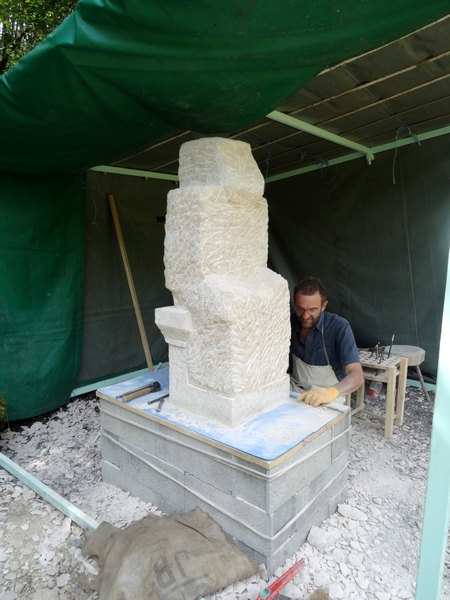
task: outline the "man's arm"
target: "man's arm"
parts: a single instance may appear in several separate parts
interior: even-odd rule
[[[348,321],[341,319],[342,325],[337,335],[336,344],[338,356],[341,358],[341,364],[345,364],[349,360],[353,360],[356,362],[351,362],[345,367],[346,375],[343,379],[334,385],[326,388],[315,387],[301,395],[297,399],[314,406],[333,402],[336,398],[352,392],[358,389],[364,382],[364,376],[361,364],[358,360],[359,355],[354,336]]]
[[[306,403],[316,407],[322,404],[331,403],[338,397],[352,392],[359,388],[364,382],[364,377],[361,364],[358,362],[347,365],[346,369],[347,375],[339,382],[334,386],[326,388],[320,388],[316,387],[297,397],[298,400],[302,400]]]
[[[355,362],[347,365],[346,370],[347,375],[338,383],[333,387],[336,387],[340,394],[340,395],[344,395],[353,392],[359,388],[364,382],[364,377],[362,368],[361,363]]]

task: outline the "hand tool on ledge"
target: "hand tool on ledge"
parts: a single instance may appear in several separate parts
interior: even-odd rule
[[[149,400],[148,403],[149,405],[155,403],[155,402],[159,402],[159,404],[156,410],[157,414],[158,413],[160,412],[165,399],[169,397],[169,394],[167,394],[163,396],[153,400]]]
[[[156,392],[162,389],[159,381],[155,381],[150,383],[131,390],[127,392],[116,397],[117,399],[121,399],[123,402],[127,402],[133,399],[141,396],[147,394]]]
[[[304,566],[304,559],[300,559],[300,560],[290,568],[284,573],[276,580],[261,592],[255,600],[272,600],[276,598],[279,600],[286,597],[279,594],[279,593],[297,574]]]

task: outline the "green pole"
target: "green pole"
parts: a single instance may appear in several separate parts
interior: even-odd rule
[[[440,345],[435,403],[431,441],[427,488],[424,512],[416,593],[415,600],[439,600],[441,588],[449,525],[450,507],[450,470],[449,466],[450,450],[450,259],[448,265]]]
[[[85,513],[25,470],[0,452],[0,466],[9,472],[22,482],[63,513],[70,518],[81,527],[87,529],[96,529],[99,524]]]

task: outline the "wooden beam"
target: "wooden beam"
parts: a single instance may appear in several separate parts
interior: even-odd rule
[[[142,343],[149,371],[153,372],[153,364],[147,338],[143,321],[135,288],[131,270],[123,237],[120,223],[113,195],[109,194],[108,198],[115,227],[123,262],[131,295]]]

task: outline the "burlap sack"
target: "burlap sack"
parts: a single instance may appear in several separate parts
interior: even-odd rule
[[[85,532],[83,542],[83,555],[95,557],[100,566],[100,572],[95,583],[101,600],[193,600],[257,573],[257,567],[244,553],[233,544],[215,521],[198,507],[190,513],[156,517],[150,516],[121,530],[103,521],[96,530]]]

